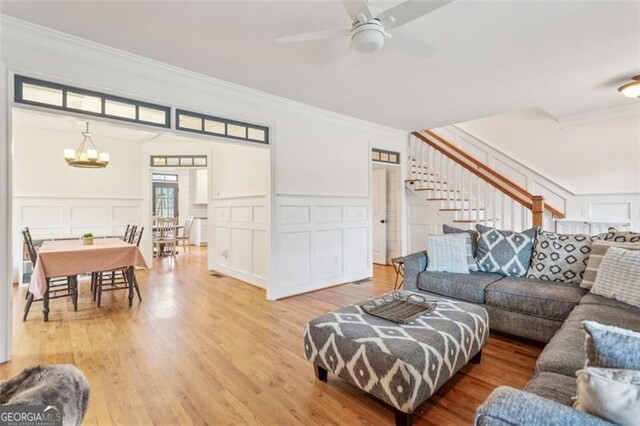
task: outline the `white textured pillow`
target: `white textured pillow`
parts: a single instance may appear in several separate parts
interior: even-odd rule
[[[451,234],[449,235],[435,235],[427,237],[427,256],[428,260],[427,267],[427,271],[469,274],[469,264],[467,258],[467,245],[471,238],[466,234]]]
[[[605,297],[611,298],[640,308],[640,251],[631,251],[616,247],[610,247],[601,262],[591,292]]]
[[[594,415],[625,426],[637,426],[640,418],[640,370],[626,370],[588,367],[577,372],[577,395],[574,405],[575,409]]]

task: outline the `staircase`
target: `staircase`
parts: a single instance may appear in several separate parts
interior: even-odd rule
[[[405,185],[410,194],[410,220],[417,217],[416,211],[429,217],[427,225],[431,227],[428,232],[437,232],[437,227],[444,223],[461,228],[470,229],[479,223],[488,226],[519,231],[535,226],[551,229],[553,218],[565,218],[565,213],[544,202],[543,196],[532,194],[506,177],[457,147],[432,131],[426,130],[419,132],[414,132],[410,135],[408,151],[408,174]]]

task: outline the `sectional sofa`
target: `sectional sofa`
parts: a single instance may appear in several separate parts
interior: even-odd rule
[[[524,278],[517,278],[482,272],[459,274],[425,271],[428,261],[426,252],[418,252],[405,257],[405,289],[473,303],[483,306],[488,311],[490,329],[547,343],[537,362],[535,377],[528,383],[524,390],[503,387],[497,388],[477,411],[476,425],[564,424],[599,425],[609,423],[602,419],[573,409],[572,399],[576,394],[576,371],[584,367],[586,359],[584,347],[585,333],[582,328],[582,321],[589,320],[633,330],[640,331],[640,308],[590,293],[576,284],[567,284]]]

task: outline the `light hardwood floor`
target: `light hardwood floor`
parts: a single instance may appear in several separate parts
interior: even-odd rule
[[[192,255],[180,255],[172,267],[168,260],[157,262],[154,270],[138,272],[143,300],[141,304],[135,298],[133,308],[128,308],[125,292],[107,293],[99,310],[91,300],[87,283],[82,284],[78,312],[73,312],[71,303],[63,299],[52,300],[49,324],[42,321],[41,303],[34,304],[27,322],[21,322],[25,291],[16,289],[14,293],[13,361],[0,365],[0,378],[14,375],[27,366],[38,363],[72,363],[84,371],[91,385],[91,398],[85,424],[306,424],[354,425],[359,424],[393,424],[393,415],[390,410],[354,387],[330,375],[328,383],[316,381],[311,365],[302,356],[302,329],[309,319],[338,307],[390,291],[395,276],[391,267],[375,266],[373,282],[340,286],[274,302],[267,301],[263,290],[229,278],[215,278],[206,271],[206,249],[195,249]],[[477,406],[499,385],[524,386],[532,376],[541,347],[499,336],[492,336],[480,364],[467,366],[416,411],[415,424],[470,424]]]

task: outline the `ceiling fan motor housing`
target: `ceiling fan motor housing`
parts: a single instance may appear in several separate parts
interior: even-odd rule
[[[362,53],[371,53],[377,51],[383,46],[386,35],[383,25],[379,21],[376,20],[355,26],[352,31],[352,41],[356,50]]]

